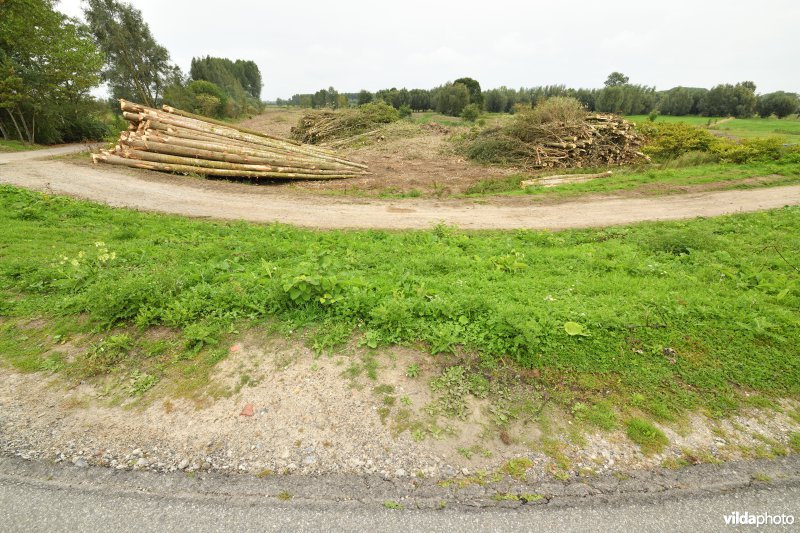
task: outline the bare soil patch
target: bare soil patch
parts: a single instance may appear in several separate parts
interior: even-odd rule
[[[378,360],[377,379],[349,373],[348,368],[367,353],[357,348],[318,357],[301,344],[249,334],[233,345],[229,357],[219,364],[202,402],[174,396],[172,382],[162,381],[143,400],[133,397],[121,403],[107,396],[101,383],[75,382],[45,373],[21,374],[6,368],[0,374],[0,452],[27,458],[105,466],[120,469],[168,471],[213,471],[266,476],[284,474],[375,474],[390,478],[416,477],[459,478],[468,485],[505,469],[509,459],[526,458],[525,478],[530,481],[566,476],[577,477],[604,472],[768,456],[778,452],[798,425],[786,413],[798,409],[797,401],[784,400],[781,411],[751,410],[722,421],[694,415],[684,424],[662,426],[670,441],[664,452],[646,457],[625,435],[624,430],[589,432],[576,437],[565,416],[550,411],[547,436],[558,455],[542,447],[542,429],[535,423],[509,425],[506,436],[489,429],[491,412],[488,400],[472,400],[468,419],[438,418],[441,435],[416,439],[408,420],[426,420],[426,406],[436,399],[428,384],[439,368],[430,355],[399,347],[373,354]],[[419,363],[422,373],[415,379],[404,374],[410,362]]]
[[[358,191],[362,194],[372,196],[380,194],[405,193],[415,190],[427,195],[461,194],[478,181],[510,175],[518,171],[510,168],[486,167],[470,162],[454,153],[452,144],[446,138],[454,131],[468,129],[464,127],[450,128],[435,124],[416,125],[408,121],[401,121],[382,129],[379,133],[367,137],[367,145],[339,150],[345,158],[366,163],[369,167],[371,175],[354,179],[322,181],[307,181],[276,184],[276,186],[312,191]],[[289,137],[291,128],[307,110],[268,109],[262,114],[241,123],[245,127],[271,134]]]

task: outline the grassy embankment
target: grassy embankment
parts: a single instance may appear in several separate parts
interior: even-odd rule
[[[33,145],[19,141],[13,140],[0,140],[0,153],[7,152],[14,152],[32,150],[43,148],[42,146],[38,145]]]
[[[744,405],[770,406],[780,397],[797,397],[800,389],[800,211],[797,207],[721,218],[582,231],[463,232],[445,226],[426,231],[309,231],[286,226],[198,221],[111,208],[2,186],[0,196],[0,358],[19,370],[59,372],[73,379],[98,379],[133,395],[144,394],[160,381],[175,383],[169,394],[199,395],[208,385],[210,373],[242,331],[262,329],[298,336],[319,352],[357,342],[370,356],[354,363],[376,368],[381,346],[400,344],[427,350],[442,373],[440,383],[462,380],[461,394],[482,394],[509,376],[524,376],[523,382],[565,408],[579,404],[581,416],[597,416],[601,427],[614,427],[617,414],[674,421],[693,408],[719,416]]]

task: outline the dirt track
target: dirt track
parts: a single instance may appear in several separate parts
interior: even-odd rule
[[[294,194],[265,185],[257,186],[219,181],[200,180],[183,177],[103,166],[95,167],[42,158],[82,150],[84,146],[78,146],[0,155],[0,183],[9,184],[106,203],[113,206],[207,218],[248,220],[258,222],[280,222],[315,228],[428,228],[438,223],[444,223],[468,229],[560,229],[616,225],[642,221],[669,220],[753,211],[800,204],[800,185],[746,190],[719,191],[646,198],[597,197],[550,205],[494,203],[490,201],[405,199],[401,200],[380,200]]]

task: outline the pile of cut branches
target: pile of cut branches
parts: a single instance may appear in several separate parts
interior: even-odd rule
[[[236,177],[302,179],[329,179],[346,178],[366,174],[366,165],[343,159],[330,150],[304,145],[295,141],[272,136],[199,116],[167,106],[160,110],[133,103],[125,100],[120,100],[123,116],[130,122],[128,131],[123,131],[115,148],[93,155],[93,161],[131,167],[187,174]]]
[[[557,109],[559,104],[563,106],[563,101],[519,112],[509,126],[484,130],[467,143],[465,150],[469,157],[480,162],[496,164],[510,164],[531,169],[558,168],[580,168],[632,164],[649,160],[640,150],[645,140],[636,132],[634,125],[620,117],[608,114],[590,114],[580,109]]]
[[[317,144],[331,143],[336,140],[346,140],[373,133],[384,125],[397,121],[400,117],[398,111],[382,101],[363,105],[355,109],[330,110],[314,111],[305,114],[291,131],[293,139],[304,143]]]

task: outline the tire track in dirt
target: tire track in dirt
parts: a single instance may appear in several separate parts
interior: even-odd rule
[[[744,190],[709,191],[689,194],[638,198],[599,196],[549,205],[526,204],[506,205],[490,201],[407,199],[399,201],[292,194],[265,186],[256,186],[220,181],[201,180],[172,175],[122,170],[101,166],[96,167],[40,158],[87,149],[84,145],[0,155],[0,183],[100,202],[111,206],[205,218],[287,223],[305,227],[328,229],[365,228],[388,229],[420,229],[443,223],[467,229],[544,229],[553,230],[618,225],[644,221],[673,220],[762,210],[800,204],[800,185]]]

